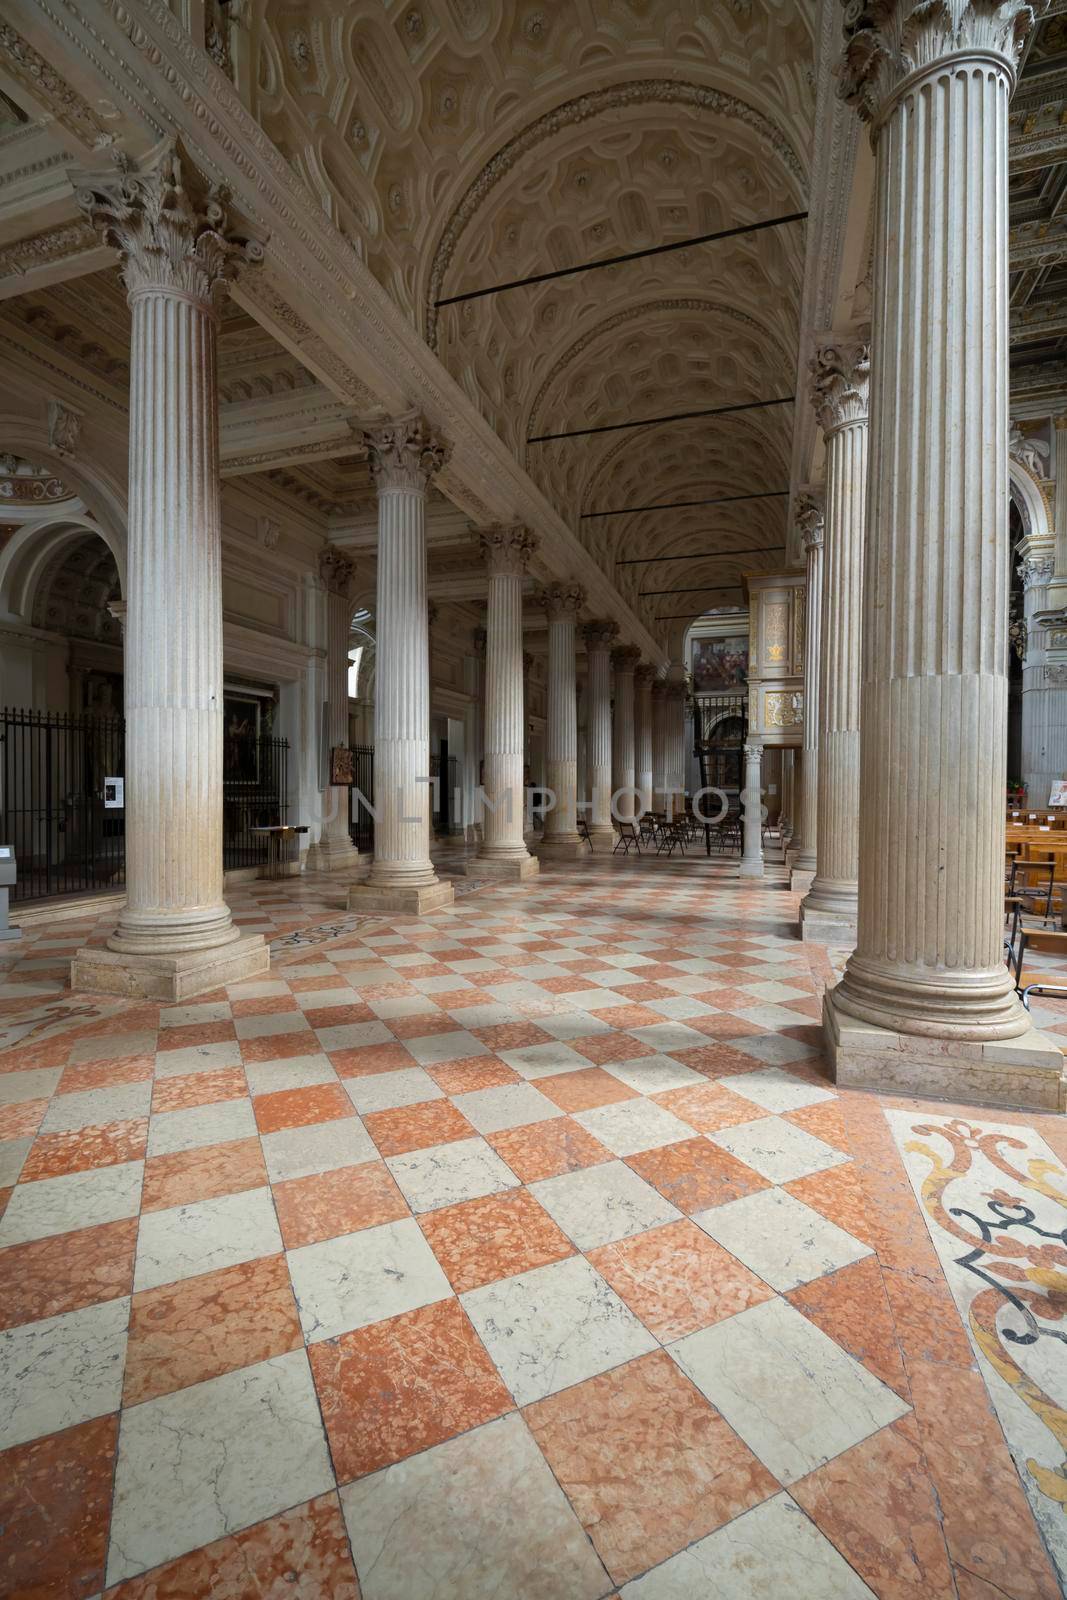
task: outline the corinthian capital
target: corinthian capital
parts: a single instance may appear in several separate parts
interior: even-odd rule
[[[616,622],[606,619],[595,619],[586,624],[581,631],[587,652],[607,651],[617,637],[619,629]]]
[[[633,674],[641,656],[640,648],[632,645],[623,645],[614,649],[611,656],[612,664],[616,674]]]
[[[1013,81],[1021,48],[1036,18],[1047,8],[1048,0],[925,0],[843,0],[845,48],[839,68],[840,92],[866,122],[876,123],[889,97],[914,70],[933,66],[944,56],[972,51],[999,56]]]
[[[414,415],[379,424],[363,430],[363,441],[368,449],[372,475],[379,493],[395,490],[425,491],[430,479],[444,467],[448,452],[446,445],[431,429],[422,417]]]
[[[515,576],[524,574],[529,560],[537,548],[537,539],[522,525],[508,526],[494,526],[480,530],[481,548],[487,563],[490,576],[508,575]]]
[[[812,389],[811,397],[820,426],[828,433],[841,426],[867,420],[870,362],[870,347],[866,341],[851,337],[828,340],[817,347],[809,367]]]
[[[585,604],[585,591],[576,583],[565,583],[555,582],[546,586],[540,598],[550,621],[574,621]]]
[[[229,194],[223,187],[205,184],[183,158],[174,139],[168,137],[139,166],[125,165],[102,174],[71,173],[76,199],[105,244],[120,250],[122,275],[130,297],[151,290],[183,293],[210,306],[222,285],[233,280],[244,265],[263,260],[263,247],[229,220]]]
[[[335,546],[329,544],[319,553],[319,571],[322,582],[329,593],[348,598],[355,565],[346,553]]]
[[[656,678],[657,669],[653,664],[645,663],[637,666],[635,670],[635,686],[638,690],[651,689]]]
[[[813,491],[803,490],[796,495],[794,503],[794,522],[801,535],[805,551],[822,547],[824,534],[824,508],[821,498]]]

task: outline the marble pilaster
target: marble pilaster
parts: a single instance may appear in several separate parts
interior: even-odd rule
[[[486,632],[484,628],[475,628],[471,636],[471,651],[464,656],[464,688],[469,698],[464,714],[463,793],[464,813],[464,834],[468,844],[480,842],[482,834],[482,817],[478,801],[483,755],[484,666],[486,649]]]
[[[666,683],[666,721],[664,807],[668,815],[681,813],[685,810],[686,789],[686,716],[688,692],[684,677],[674,676]],[[671,670],[685,672],[678,663]]]
[[[656,671],[655,667],[645,664],[637,666],[634,677],[635,775],[635,785],[639,795],[637,813],[639,817],[652,809],[653,777],[653,746],[652,689]]]
[[[588,698],[587,759],[590,789],[589,832],[595,846],[597,841],[609,842],[615,838],[611,815],[612,771],[611,648],[618,632],[618,626],[614,621],[596,620],[582,627],[588,662],[587,694]]]
[[[871,349],[864,339],[849,338],[824,341],[817,348],[811,364],[813,399],[826,444],[826,489],[818,703],[817,864],[814,879],[800,907],[800,937],[824,944],[853,945],[856,936],[859,860],[860,705],[862,572],[867,491],[868,399]]]
[[[412,416],[376,425],[365,432],[378,501],[377,629],[375,724],[375,853],[368,883],[349,888],[348,908],[416,915],[452,902],[453,886],[438,879],[429,854],[432,799],[430,780],[429,637],[426,583],[425,501],[428,483],[445,462],[446,448],[420,417]]]
[[[635,670],[640,657],[639,648],[632,646],[620,646],[613,650],[611,658],[614,674],[614,690],[612,740],[612,781],[614,810],[619,821],[633,821],[636,813],[637,799],[635,791]]]
[[[664,795],[666,790],[667,734],[668,716],[667,685],[663,679],[658,678],[651,684],[652,764],[652,808],[658,811],[665,809]]]
[[[802,535],[806,558],[804,661],[804,722],[802,754],[799,777],[797,814],[790,852],[791,871],[790,888],[804,893],[810,888],[817,862],[819,716],[819,675],[820,669],[823,569],[824,513],[821,495],[806,490],[798,497],[795,518]]]
[[[825,1036],[838,1081],[900,1091],[1062,1110],[1064,1102],[1063,1054],[1034,1030],[1004,963],[1002,890],[1007,697],[1008,461],[1007,137],[1009,104],[1020,47],[1034,14],[1021,0],[888,1],[851,10],[841,89],[870,123],[875,150],[869,499],[863,646],[859,938],[841,981],[824,999]]]
[[[575,643],[576,621],[585,600],[584,591],[576,584],[552,583],[542,596],[548,619],[548,683],[546,740],[547,786],[555,795],[555,807],[546,814],[540,852],[548,857],[577,859],[587,851],[577,832],[577,791],[578,745]]]
[[[527,564],[536,547],[536,540],[522,525],[485,528],[480,537],[488,569],[487,641],[484,718],[485,806],[482,841],[476,861],[468,864],[468,870],[479,875],[522,879],[538,872],[538,860],[529,854],[524,835],[525,811],[525,780],[524,660],[522,642],[522,595]]]
[[[226,194],[206,185],[168,139],[137,166],[86,177],[76,186],[76,199],[107,244],[117,248],[131,314],[129,435],[128,616],[125,644],[126,782],[126,901],[106,949],[84,948],[72,960],[71,987],[175,1001],[266,970],[270,953],[261,935],[241,935],[223,898],[222,807],[223,730],[220,478],[218,454],[217,305],[226,285],[247,262],[261,258],[262,248],[241,236],[229,217]]]
[[[324,589],[326,621],[326,730],[329,749],[349,746],[348,653],[352,611],[351,590],[354,568],[351,559],[335,546],[329,545],[319,554],[319,575]],[[350,790],[345,786],[328,785],[323,796],[323,817],[319,839],[309,848],[307,865],[310,870],[328,871],[351,870],[360,862],[360,854],[352,842],[349,827]]]
[[[758,743],[747,743],[744,747],[744,787],[741,794],[742,810],[742,853],[738,874],[742,878],[763,878],[764,862],[762,844],[763,814],[762,783],[762,768],[763,746]]]

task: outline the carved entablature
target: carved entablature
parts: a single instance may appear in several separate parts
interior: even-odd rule
[[[228,192],[220,186],[205,185],[181,155],[173,137],[163,141],[137,168],[127,164],[102,174],[72,173],[77,203],[96,228],[103,242],[121,252],[121,271],[130,299],[147,292],[178,292],[211,306],[225,284],[234,280],[243,266],[263,260],[263,246],[230,221]]]
[[[868,342],[859,338],[829,338],[818,344],[809,366],[812,389],[812,401],[820,425],[826,434],[844,426],[865,421],[867,417],[870,369],[870,347]]]
[[[581,631],[587,653],[604,652],[609,650],[617,637],[619,630],[618,625],[615,621],[606,619],[595,619],[584,625]]]
[[[528,563],[538,546],[538,539],[523,525],[503,526],[499,525],[480,530],[481,549],[487,563],[489,576],[521,576],[525,574]]]
[[[442,470],[448,455],[448,448],[420,416],[412,416],[388,422],[363,430],[363,439],[369,451],[371,470],[379,493],[402,490],[424,492],[431,478]]]
[[[566,583],[554,582],[545,588],[540,598],[550,621],[575,621],[585,603],[585,591],[576,583]]]

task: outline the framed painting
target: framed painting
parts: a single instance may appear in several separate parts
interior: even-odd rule
[[[692,642],[691,672],[694,689],[696,693],[725,691],[744,686],[747,680],[749,665],[749,642],[746,634],[722,638],[695,638]]]

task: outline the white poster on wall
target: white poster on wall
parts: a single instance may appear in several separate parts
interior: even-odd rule
[[[1053,781],[1049,802],[1049,807],[1067,807],[1067,778]]]

